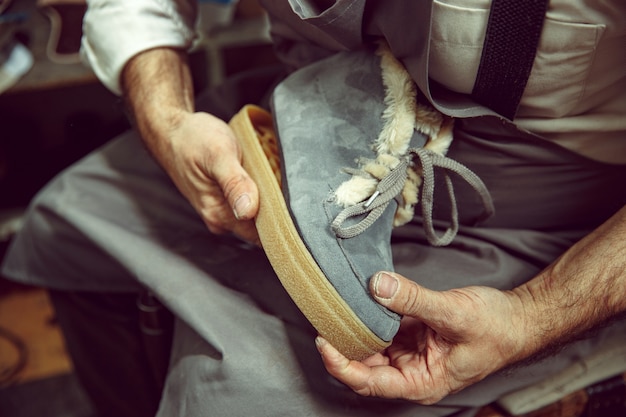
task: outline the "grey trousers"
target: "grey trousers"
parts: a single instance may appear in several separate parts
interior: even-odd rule
[[[33,199],[23,229],[13,242],[3,266],[3,274],[18,281],[45,286],[56,291],[126,297],[148,287],[176,317],[171,357],[157,416],[379,416],[470,416],[481,406],[514,389],[537,382],[591,351],[612,334],[625,334],[625,322],[617,322],[541,362],[493,376],[430,407],[403,402],[359,397],[327,375],[313,344],[315,333],[279,284],[262,251],[230,236],[213,236],[131,131],[116,138],[59,175]],[[485,285],[505,289],[519,285],[532,277],[625,203],[626,167],[595,163],[492,118],[459,120],[449,156],[469,166],[485,181],[494,199],[497,214],[485,223],[473,225],[481,207],[475,197],[460,181],[456,189],[462,224],[458,238],[446,248],[428,247],[418,215],[412,223],[396,230],[392,241],[396,271],[426,286],[438,290],[469,285]],[[265,93],[275,80],[276,73],[269,71],[251,78],[241,78],[199,100],[198,106],[227,120],[242,105],[250,102],[267,103]],[[450,209],[440,183],[435,212],[436,226],[445,227]],[[120,355],[120,343],[135,344],[109,330],[112,360]],[[141,360],[141,349],[129,349],[130,362]],[[119,307],[116,317],[132,314]],[[72,311],[63,314],[71,321]],[[80,344],[80,337],[68,337]],[[118,334],[133,333],[130,328]]]

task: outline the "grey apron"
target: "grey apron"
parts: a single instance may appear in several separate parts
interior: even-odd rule
[[[284,292],[261,251],[232,237],[211,235],[190,206],[148,154],[135,133],[129,131],[60,174],[32,201],[24,227],[12,245],[2,272],[13,279],[59,289],[110,292],[133,292],[142,287],[150,288],[177,317],[171,363],[159,415],[164,416],[345,416],[413,416],[472,415],[474,409],[509,391],[543,379],[587,353],[613,334],[625,334],[623,321],[601,330],[595,337],[569,346],[557,356],[503,375],[494,375],[430,408],[403,402],[359,397],[327,376],[313,342],[314,332]],[[479,227],[472,224],[479,207],[474,195],[458,183],[457,194],[463,224],[456,240],[447,248],[431,248],[422,235],[420,218],[394,232],[394,262],[399,272],[432,289],[444,289],[473,284],[509,289],[531,278],[575,242],[625,204],[626,167],[596,163],[539,139],[491,116],[460,120],[449,156],[467,165],[485,181],[493,196],[497,215]],[[270,71],[234,80],[200,100],[198,107],[228,119],[243,103],[261,102],[278,74]],[[443,191],[435,211],[436,224],[446,227],[448,208]]]
[[[495,375],[433,407],[425,408],[406,403],[360,398],[328,378],[313,344],[314,333],[282,290],[262,252],[233,238],[212,236],[149,155],[135,134],[124,134],[57,177],[35,198],[24,228],[15,241],[4,267],[5,274],[21,281],[62,289],[98,291],[134,291],[142,285],[152,289],[178,317],[171,367],[162,404],[162,415],[270,415],[376,415],[384,410],[386,415],[446,415],[461,407],[479,406],[496,398],[503,393],[538,380],[572,362],[614,332],[624,333],[624,322],[603,330],[597,337],[573,345],[556,357],[506,375]],[[497,215],[477,228],[470,224],[479,206],[472,193],[457,185],[457,196],[464,225],[450,247],[428,247],[418,218],[393,234],[396,270],[430,288],[441,289],[470,285],[486,285],[508,289],[529,279],[624,203],[623,182],[626,178],[625,167],[600,164],[583,158],[491,118],[460,121],[450,156],[471,167],[486,182],[494,198]],[[443,197],[435,211],[437,225],[446,226],[448,211]],[[223,101],[207,101],[201,107],[216,110],[225,117]]]

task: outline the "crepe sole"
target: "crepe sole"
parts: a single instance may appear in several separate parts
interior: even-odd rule
[[[260,197],[260,206],[255,222],[264,251],[283,286],[298,307],[319,333],[344,355],[350,359],[361,360],[377,352],[384,350],[390,343],[383,340],[375,334],[363,323],[342,298],[323,273],[301,239],[292,220],[280,187],[280,164],[276,137],[271,114],[258,106],[246,105],[230,121],[231,127],[242,144],[243,154],[243,166],[258,186]]]

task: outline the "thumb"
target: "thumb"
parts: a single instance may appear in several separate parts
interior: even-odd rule
[[[386,272],[379,272],[374,276],[370,282],[370,290],[377,302],[397,313],[417,318],[425,322],[440,321],[436,318],[440,317],[447,308],[439,292],[427,289],[404,277],[398,274]]]
[[[239,220],[247,220],[251,219],[257,214],[259,202],[258,191],[256,184],[242,166],[238,158],[223,158],[213,166],[213,174],[235,216]]]

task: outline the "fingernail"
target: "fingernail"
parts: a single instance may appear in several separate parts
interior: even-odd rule
[[[318,335],[315,339],[315,343],[318,350],[321,351],[322,348],[328,343],[326,340],[319,336]]]
[[[238,220],[244,217],[248,210],[251,205],[251,200],[248,194],[243,194],[237,198],[234,204],[234,215]]]
[[[397,279],[393,276],[383,272],[379,272],[375,277],[374,288],[375,295],[380,298],[386,299],[390,299],[394,296],[396,292],[398,287],[398,283]]]

